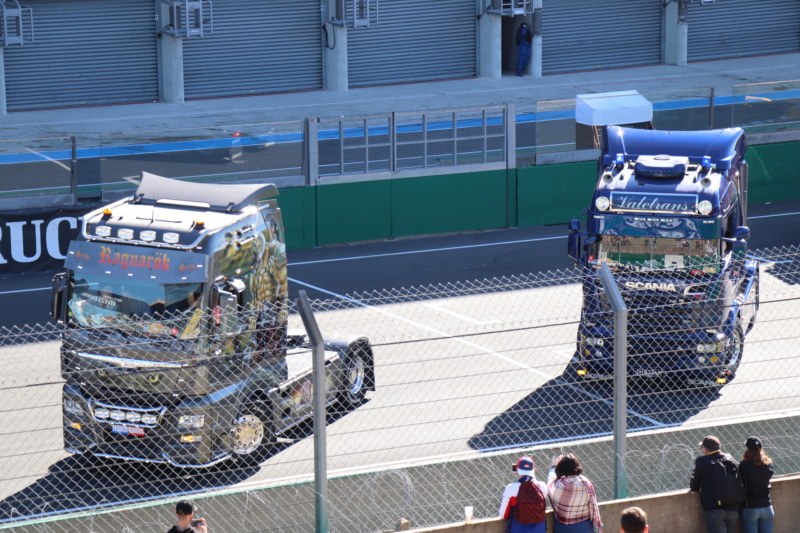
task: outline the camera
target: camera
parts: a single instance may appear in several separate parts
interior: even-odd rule
[[[514,472],[517,472],[517,464],[512,464],[511,466],[511,470]]]
[[[194,527],[202,526],[203,524],[203,519],[199,518],[195,518],[197,519],[192,519],[190,523],[191,526]]]

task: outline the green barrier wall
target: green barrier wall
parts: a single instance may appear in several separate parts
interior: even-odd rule
[[[279,200],[284,216],[288,248],[293,249],[339,243],[382,239],[403,236],[519,226],[533,226],[564,223],[580,214],[589,204],[596,177],[596,161],[523,167],[517,169],[466,173],[329,185],[281,190]],[[745,156],[750,166],[749,203],[800,199],[800,180],[793,168],[793,156],[800,148],[800,142],[750,146]]]
[[[393,180],[394,188],[391,200],[393,236],[400,236],[473,230],[503,227],[507,226],[507,189],[506,170],[444,175]]]
[[[563,223],[573,218],[578,218],[580,214],[589,204],[596,181],[597,169],[597,162],[580,162],[550,165],[517,168],[518,206],[518,226],[534,226]]]
[[[800,142],[781,143],[761,145],[748,147],[745,156],[749,166],[749,204],[800,199],[800,178],[795,161],[796,155],[800,147]]]

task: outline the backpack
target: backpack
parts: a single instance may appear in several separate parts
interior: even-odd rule
[[[545,498],[540,488],[531,480],[520,482],[519,490],[516,499],[516,503],[512,508],[512,512],[515,522],[522,524],[531,524],[543,522],[545,518],[546,503]]]
[[[719,459],[711,462],[711,472],[712,492],[717,496],[717,505],[722,506],[737,506],[744,502],[746,497],[742,478],[737,464],[725,456],[721,456]]]

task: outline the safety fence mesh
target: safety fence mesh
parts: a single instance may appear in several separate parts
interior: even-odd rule
[[[232,318],[219,311],[135,309],[136,296],[106,295],[98,288],[85,290],[84,327],[32,326],[0,331],[0,526],[22,531],[163,531],[169,528],[176,499],[194,499],[212,531],[314,531],[314,450],[310,384],[311,352],[294,302],[281,309],[238,309]],[[503,486],[516,478],[509,467],[523,452],[533,457],[541,480],[555,455],[574,451],[604,500],[613,498],[613,381],[611,374],[614,323],[607,294],[591,270],[575,269],[502,278],[361,293],[310,302],[320,329],[329,342],[326,353],[328,398],[327,451],[330,531],[365,532],[393,530],[403,517],[415,527],[463,521],[465,505],[473,506],[476,518],[495,516]],[[800,472],[800,397],[794,384],[800,375],[800,360],[794,355],[800,323],[800,248],[786,247],[754,251],[746,260],[731,254],[715,263],[669,264],[670,258],[634,268],[612,263],[615,281],[628,308],[627,493],[634,496],[686,488],[698,441],[707,434],[717,434],[725,450],[740,458],[747,436],[759,435],[778,475]],[[267,319],[288,313],[288,338]],[[285,359],[274,347],[289,343]]]

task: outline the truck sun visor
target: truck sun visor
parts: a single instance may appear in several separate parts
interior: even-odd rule
[[[71,242],[65,263],[66,267],[73,270],[136,279],[152,279],[164,283],[202,282],[206,279],[207,256],[190,252],[144,247],[80,241]]]

